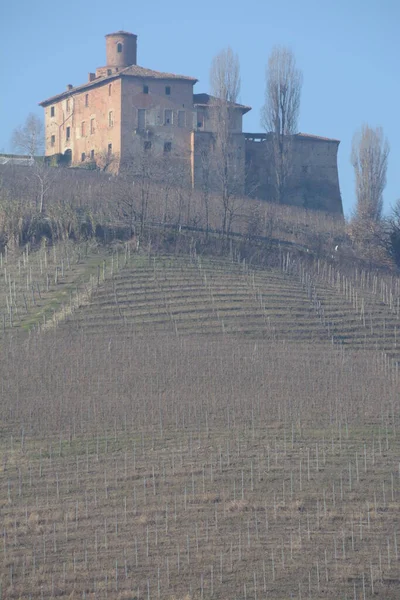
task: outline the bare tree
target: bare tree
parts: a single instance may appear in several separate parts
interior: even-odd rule
[[[13,149],[33,157],[39,154],[42,154],[44,149],[44,129],[42,120],[31,112],[27,117],[24,124],[17,127],[13,132],[11,140],[11,144]]]
[[[261,114],[262,124],[266,131],[271,133],[272,144],[269,157],[273,171],[274,186],[276,191],[276,200],[280,203],[284,202],[287,191],[287,186],[292,164],[292,136],[296,133],[299,113],[302,84],[302,72],[297,68],[295,56],[291,50],[285,47],[275,47],[270,55],[266,72],[266,80],[265,101]]]
[[[160,191],[163,196],[163,200],[162,221],[163,225],[171,225],[177,218],[179,223],[182,215],[182,206],[179,207],[182,202],[182,197],[179,201],[180,194],[187,190],[189,186],[188,177],[188,169],[189,151],[184,145],[178,146],[176,150],[169,150],[158,157],[158,164]],[[176,212],[176,202],[178,196],[178,210]]]
[[[129,227],[129,233],[131,238],[136,234],[136,223],[140,214],[138,192],[135,186],[135,181],[126,174],[117,177],[114,183],[114,197],[116,201],[117,215],[119,220],[120,220]]]
[[[400,266],[400,199],[398,199],[393,207],[392,212],[388,219],[385,220],[385,225],[387,245],[387,250],[389,255],[394,261],[399,268]]]
[[[118,158],[116,154],[104,149],[97,153],[96,158],[96,165],[99,170],[103,172],[113,172],[114,168],[117,169],[118,163]]]
[[[206,148],[202,148],[200,153],[201,167],[202,176],[201,181],[202,182],[201,189],[201,196],[205,211],[205,218],[206,238],[208,238],[209,231],[210,225],[210,206],[211,184],[212,160],[210,152]]]
[[[213,125],[214,143],[214,167],[221,196],[223,214],[222,219],[222,230],[224,234],[228,232],[228,226],[230,222],[229,215],[233,213],[233,204],[240,188],[243,175],[232,129],[235,112],[235,106],[240,90],[240,68],[238,56],[228,47],[214,57],[210,71],[210,85],[213,98],[210,108],[210,113]]]
[[[149,204],[153,188],[160,179],[160,159],[151,148],[146,149],[142,148],[131,154],[130,159],[126,160],[121,167],[121,174],[125,182],[120,192],[118,203],[121,213],[125,220],[128,220],[132,235],[134,233],[142,235],[147,224]],[[139,229],[136,231],[136,227],[135,222],[138,222]],[[128,182],[128,188],[125,187]]]
[[[210,83],[211,93],[222,102],[229,103],[236,103],[240,92],[241,81],[240,74],[240,63],[237,55],[228,47],[215,56],[212,61],[210,72]]]
[[[42,158],[34,162],[32,170],[33,175],[37,182],[37,186],[36,205],[38,212],[42,214],[46,212],[46,203],[52,187],[54,186],[59,170],[53,167],[48,166]]]
[[[383,193],[386,183],[386,175],[389,151],[389,145],[387,140],[384,136],[382,128],[378,127],[374,129],[365,124],[360,131],[356,132],[353,138],[351,160],[355,172],[356,186],[356,216],[360,219],[366,219],[377,221],[381,219],[383,203]]]

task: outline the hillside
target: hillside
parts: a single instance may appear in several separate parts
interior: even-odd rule
[[[289,252],[281,252],[275,259],[281,264],[265,268],[250,268],[244,260],[219,260],[194,256],[179,258],[171,256],[138,257],[131,266],[123,269],[116,278],[108,279],[102,287],[94,292],[90,305],[74,316],[70,326],[100,334],[108,327],[119,328],[118,333],[139,333],[151,331],[173,332],[179,335],[210,334],[245,334],[255,338],[266,338],[313,342],[320,340],[344,343],[347,348],[361,348],[384,351],[390,358],[399,358],[397,338],[400,313],[400,281],[396,278],[368,274],[364,271],[343,274],[339,269],[320,261],[308,261],[292,258]]]
[[[285,251],[271,252],[262,267],[251,266],[233,246],[229,256],[217,258],[198,254],[155,254],[150,249],[136,253],[129,244],[112,248],[66,244],[23,256],[1,257],[0,303],[6,316],[0,338],[1,415],[0,428],[1,455],[0,496],[3,548],[0,598],[252,598],[398,598],[400,585],[398,545],[400,481],[398,335],[400,284],[397,278],[354,268],[340,271],[339,266]]]

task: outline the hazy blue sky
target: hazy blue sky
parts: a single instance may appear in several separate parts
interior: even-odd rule
[[[108,1],[85,2],[81,1],[35,3],[30,0],[3,3],[0,11],[1,107],[0,151],[9,151],[11,132],[32,111],[41,116],[42,110],[36,103],[64,90],[67,83],[78,85],[86,81],[88,72],[105,63],[105,34],[122,29],[138,34],[138,64],[154,69],[190,75],[200,79],[194,91],[209,91],[208,71],[212,57],[228,44],[239,54],[242,78],[241,101],[253,107],[244,120],[245,131],[260,132],[260,108],[263,103],[265,80],[265,66],[272,47],[277,44],[290,46],[304,75],[299,131],[340,139],[339,174],[345,212],[349,215],[354,205],[354,180],[349,158],[353,133],[366,121],[372,126],[382,125],[391,147],[385,202],[386,212],[400,195],[400,31],[400,2],[396,0],[249,0],[245,2],[206,0],[192,4],[182,0]]]

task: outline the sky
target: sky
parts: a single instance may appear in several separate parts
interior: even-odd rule
[[[153,69],[198,77],[195,92],[209,92],[209,70],[212,58],[228,45],[239,55],[242,83],[239,101],[253,108],[244,118],[244,132],[261,132],[260,109],[264,102],[265,70],[269,54],[275,45],[288,46],[293,52],[304,77],[298,131],[340,140],[338,160],[340,185],[345,215],[350,217],[355,206],[354,175],[350,160],[352,136],[366,122],[372,127],[382,126],[391,147],[384,200],[384,210],[387,215],[400,195],[400,82],[398,61],[400,53],[400,2],[396,0],[250,0],[238,3],[233,0],[203,0],[197,3],[189,3],[182,0],[119,1],[115,4],[99,0],[94,3],[71,0],[67,3],[34,3],[30,0],[2,3],[0,11],[0,70],[1,80],[0,109],[3,116],[0,128],[0,152],[11,152],[10,140],[13,130],[24,121],[31,111],[41,117],[43,111],[38,102],[65,90],[67,84],[79,85],[87,81],[88,73],[105,64],[105,34],[122,29],[138,35],[138,64]]]

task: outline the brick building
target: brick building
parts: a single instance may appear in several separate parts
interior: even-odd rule
[[[40,103],[45,111],[45,156],[56,156],[66,164],[75,166],[84,163],[109,164],[110,169],[119,170],[136,158],[146,152],[179,160],[193,187],[200,187],[204,180],[204,155],[212,153],[215,137],[213,113],[216,105],[208,94],[192,92],[197,79],[189,76],[161,72],[137,66],[137,36],[129,32],[120,31],[106,35],[106,64],[89,73],[87,82],[76,87],[69,84],[64,91]],[[337,173],[336,160],[338,141],[299,135],[296,141],[299,153],[296,162],[290,203],[306,204],[310,189],[313,195],[312,206],[338,212],[342,211]],[[235,104],[230,106],[231,168],[235,173],[236,195],[246,194],[269,200],[271,189],[269,182],[267,152],[268,136],[242,133],[242,117],[251,107]],[[215,174],[211,178],[213,188],[218,186]],[[307,185],[302,185],[305,173],[309,175]]]

